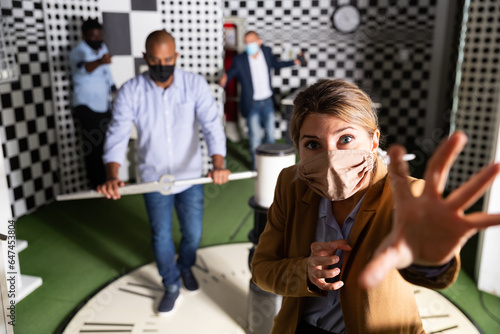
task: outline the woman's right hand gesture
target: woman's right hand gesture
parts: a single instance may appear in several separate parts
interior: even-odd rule
[[[337,241],[321,242],[315,242],[311,244],[311,254],[307,260],[308,278],[310,282],[322,290],[338,290],[345,284],[341,281],[329,283],[325,279],[336,277],[340,274],[340,268],[334,268],[330,269],[330,266],[337,264],[340,260],[339,256],[335,255],[335,252],[339,249],[346,251],[351,251],[351,246],[344,240],[335,240]]]
[[[459,253],[461,248],[471,236],[481,229],[500,224],[500,215],[481,212],[465,214],[466,210],[476,202],[485,192],[500,172],[500,164],[492,164],[485,167],[472,176],[468,181],[443,198],[443,194],[449,170],[466,143],[467,139],[464,133],[457,132],[440,144],[436,151],[429,160],[424,177],[426,184],[422,194],[418,198],[412,195],[407,179],[408,167],[402,158],[406,152],[402,146],[394,146],[389,151],[391,162],[389,166],[389,171],[395,204],[394,220],[391,232],[382,242],[375,252],[373,258],[366,267],[360,278],[361,285],[367,288],[375,287],[380,283],[388,272],[393,269],[403,269],[413,264],[424,266],[440,266],[450,261]]]

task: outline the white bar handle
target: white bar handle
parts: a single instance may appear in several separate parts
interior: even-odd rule
[[[213,182],[212,178],[206,177],[183,180],[175,180],[172,175],[164,174],[159,181],[144,183],[127,185],[119,188],[120,195],[128,195],[155,192],[159,192],[165,195],[171,194],[174,186],[194,185],[201,184],[207,184]],[[98,198],[104,197],[104,195],[93,190],[92,190],[68,194],[57,195],[55,200],[60,201],[83,199]],[[230,181],[253,178],[257,177],[257,171],[247,171],[245,172],[231,173],[228,178]]]

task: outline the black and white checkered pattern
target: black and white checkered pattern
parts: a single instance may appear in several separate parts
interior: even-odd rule
[[[222,15],[246,17],[248,29],[257,30],[267,45],[284,60],[293,58],[299,50],[306,49],[309,66],[282,69],[272,77],[277,97],[284,97],[294,90],[324,77],[343,78],[360,83],[382,107],[379,112],[382,130],[388,136],[387,143],[398,142],[411,145],[425,130],[423,120],[429,117],[426,107],[429,103],[430,63],[437,6],[437,0],[423,0],[399,2],[385,0],[277,1],[234,0],[228,1],[173,1],[155,0],[115,2],[111,0],[0,0],[2,16],[13,28],[20,81],[0,85],[2,109],[0,129],[14,216],[21,215],[53,198],[60,182],[65,192],[76,191],[85,188],[86,181],[70,110],[69,50],[80,40],[81,18],[93,17],[102,20],[105,15],[119,14],[129,22],[131,52],[113,57],[118,69],[132,69],[113,74],[118,85],[135,74],[140,63],[144,37],[136,31],[165,28],[175,35],[181,55],[178,66],[203,74],[213,85],[222,67]],[[451,177],[459,182],[482,162],[488,160],[491,124],[496,120],[497,52],[495,48],[498,30],[496,12],[488,9],[494,5],[492,0],[471,4],[471,20],[462,74],[465,79],[461,87],[456,124],[470,134],[470,151],[466,151],[467,157]],[[361,26],[354,34],[343,34],[333,30],[330,18],[335,8],[347,2],[356,5],[361,11]],[[286,125],[277,115],[277,132],[283,134]],[[479,16],[486,13],[494,18],[480,21]],[[215,87],[219,102],[223,91]]]
[[[218,80],[223,61],[223,26],[222,28],[223,17],[222,6],[219,0],[199,1],[188,1],[179,0],[175,1],[161,1],[160,8],[162,12],[162,22],[166,30],[171,32],[176,39],[176,47],[180,55],[176,65],[184,69],[201,74],[211,83],[216,83]]]
[[[284,68],[276,72],[272,78],[275,91],[278,98],[286,96],[299,87],[310,84],[321,78],[341,78],[356,82],[371,95],[375,102],[381,103],[382,107],[379,112],[382,133],[386,135],[387,144],[398,142],[411,147],[417,138],[424,134],[426,112],[432,52],[432,37],[436,7],[436,1],[427,0],[408,2],[395,2],[379,0],[363,1],[316,1],[312,0],[300,1],[267,1],[245,0],[241,1],[224,1],[224,16],[246,17],[247,30],[256,30],[266,44],[283,60],[293,59],[299,51],[305,50],[308,63],[307,67]],[[330,18],[337,7],[348,3],[356,5],[361,12],[361,25],[355,33],[345,34],[336,31],[332,26]]]
[[[139,2],[130,0],[119,2],[84,0],[63,1],[59,0],[48,0],[44,2],[50,40],[51,60],[55,69],[53,73],[54,91],[56,98],[58,128],[60,136],[60,155],[63,192],[73,192],[86,188],[86,180],[82,157],[78,154],[80,150],[78,140],[75,134],[74,122],[71,116],[70,96],[69,51],[80,39],[80,25],[82,20],[91,17],[98,18],[101,22],[106,18],[120,25],[120,31],[130,32],[126,37],[131,40],[120,41],[118,54],[113,55],[113,64],[118,63],[125,71],[111,71],[118,86],[139,72],[143,64],[142,55],[145,38],[150,31],[164,28],[172,33],[176,39],[177,51],[181,54],[176,65],[186,70],[202,74],[209,82],[214,83],[218,75],[218,69],[222,67],[222,7],[218,0],[204,1],[169,1],[151,0]],[[204,155],[204,173],[211,167],[211,159]],[[223,92],[219,89],[213,89],[217,99],[221,101]],[[207,152],[205,144],[201,138],[203,154]],[[70,29],[54,29],[54,27],[67,27]],[[106,22],[103,22],[106,34]],[[221,117],[224,109],[220,109]],[[109,51],[113,54],[111,46]]]
[[[464,131],[468,136],[468,143],[450,172],[448,187],[452,189],[457,187],[466,181],[469,177],[491,161],[495,141],[496,127],[500,120],[500,115],[498,110],[500,93],[498,84],[500,80],[499,64],[500,60],[500,13],[497,2],[493,0],[488,0],[479,2],[471,1],[468,12],[468,19],[466,25],[466,36],[463,51],[463,61],[460,67],[462,79],[456,96],[455,123],[455,129]]]
[[[57,0],[47,0],[43,2],[45,19],[47,27],[49,45],[50,65],[52,69],[52,90],[55,98],[56,120],[58,135],[59,161],[59,171],[61,179],[62,192],[75,192],[87,188],[87,183],[82,152],[75,125],[72,115],[71,102],[71,83],[69,57],[70,50],[81,38],[81,32],[80,28],[82,20],[91,17],[101,19],[99,9],[95,1],[75,0],[70,2]]]
[[[0,83],[4,83],[18,80],[18,67],[15,58],[14,41],[11,35],[11,30],[12,24],[8,18],[3,18],[0,14]]]
[[[280,139],[287,138],[288,128],[288,120],[284,118],[285,114],[280,112],[275,114],[275,133],[274,135],[275,139]]]
[[[137,45],[143,45],[145,37],[132,35],[149,22],[148,31],[165,28],[175,34],[181,55],[178,66],[203,75],[213,84],[222,65],[222,7],[219,1],[209,1],[197,2],[148,0],[140,2],[131,0],[118,3],[107,0],[45,0],[1,0],[2,17],[12,28],[20,76],[19,81],[7,84],[0,84],[2,111],[0,119],[0,131],[12,206],[13,216],[18,217],[54,198],[62,186],[63,192],[74,192],[86,188],[87,182],[79,145],[71,112],[71,84],[69,70],[69,52],[80,39],[80,28],[82,20],[91,17],[103,21],[103,16],[116,14],[130,25],[132,51],[114,57],[120,71],[114,75],[118,85],[137,73],[142,49],[138,51]],[[223,91],[218,87],[212,87],[220,106]],[[209,171],[211,160],[205,156],[204,172]],[[160,19],[148,22],[148,14]],[[186,26],[189,20],[194,20],[187,30]],[[206,153],[206,146],[202,141],[202,148]],[[127,76],[120,77],[123,71]]]
[[[205,77],[209,83],[219,106],[221,121],[223,117],[223,89],[217,84],[223,60],[223,47],[222,6],[219,0],[201,1],[161,1],[160,6],[162,13],[162,22],[166,30],[172,33],[176,40],[176,48],[180,55],[176,65],[186,70],[198,73]],[[208,170],[212,168],[212,162],[209,156],[206,144],[200,130],[200,139],[203,157],[203,175],[207,174]]]
[[[200,127],[200,141],[202,153],[203,164],[202,175],[207,175],[208,171],[213,167],[212,160],[208,154],[208,148],[204,139],[203,140],[203,135]],[[210,87],[216,99],[216,100],[220,113],[221,124],[222,122],[224,125],[224,115],[223,111],[224,109],[223,102],[223,98],[224,90],[218,84],[212,83]]]
[[[51,86],[50,71],[45,34],[45,28],[41,1],[10,1],[2,0],[1,5],[2,18],[9,20],[12,35],[15,40],[15,47],[19,73],[19,80],[0,85],[1,106],[0,121],[0,133],[11,203],[12,217],[18,217],[44,204],[58,194],[59,190],[58,162],[57,158],[58,152],[55,119]]]

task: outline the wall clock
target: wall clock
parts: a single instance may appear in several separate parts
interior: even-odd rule
[[[358,8],[352,5],[342,5],[335,9],[332,15],[331,20],[334,28],[338,31],[342,33],[351,33],[357,30],[361,23],[361,16]]]

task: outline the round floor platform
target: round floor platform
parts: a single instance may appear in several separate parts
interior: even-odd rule
[[[200,291],[193,295],[183,289],[172,314],[162,318],[155,314],[155,309],[163,293],[161,281],[154,263],[143,266],[109,284],[86,303],[66,326],[63,334],[88,333],[167,333],[242,334],[247,333],[248,323],[247,309],[250,275],[248,264],[248,256],[252,243],[239,243],[203,248],[198,251],[196,266],[193,271],[200,284]],[[471,334],[480,333],[464,314],[447,299],[435,291],[415,286],[415,294],[427,333]]]

